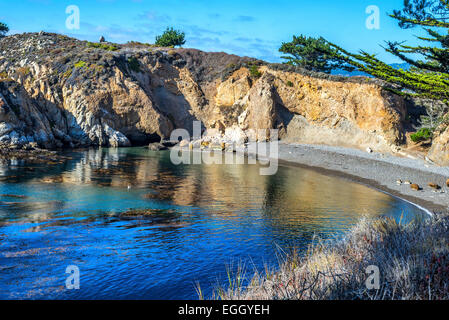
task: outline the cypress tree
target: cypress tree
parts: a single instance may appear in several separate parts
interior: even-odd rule
[[[449,0],[404,0],[404,6],[402,10],[395,10],[390,16],[397,20],[401,28],[422,27],[426,32],[427,36],[418,38],[428,45],[411,46],[396,42],[386,42],[385,50],[412,66],[409,70],[396,69],[380,60],[376,56],[363,51],[356,53],[349,52],[335,44],[328,42],[333,50],[327,52],[345,61],[361,71],[396,85],[395,92],[402,95],[408,95],[437,100],[448,103],[449,97]],[[418,59],[413,59],[410,55],[418,55]]]

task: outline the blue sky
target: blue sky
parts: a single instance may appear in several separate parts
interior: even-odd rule
[[[186,47],[196,48],[208,51],[219,51],[255,57],[273,62],[279,61],[280,55],[277,50],[283,41],[290,41],[293,35],[303,34],[313,36],[321,36],[351,51],[362,49],[375,54],[390,63],[399,62],[396,58],[384,52],[380,46],[385,40],[408,41],[416,44],[414,35],[419,34],[419,29],[403,30],[399,28],[394,20],[386,14],[402,7],[402,0],[272,0],[249,0],[245,1],[227,0],[61,0],[0,0],[0,21],[6,22],[10,27],[12,33],[47,31],[61,33],[84,40],[97,41],[102,34],[111,42],[124,43],[130,40],[153,43],[156,35],[161,33],[169,25],[186,32]],[[368,16],[365,11],[368,5],[377,5],[380,10],[380,30],[368,30],[364,24]],[[80,30],[69,30],[65,27],[67,16],[65,8],[70,5],[77,5],[80,10]]]

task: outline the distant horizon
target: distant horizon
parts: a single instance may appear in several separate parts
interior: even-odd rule
[[[322,36],[350,51],[356,52],[361,49],[374,54],[388,63],[402,63],[397,58],[385,52],[381,46],[385,40],[396,41],[407,41],[411,44],[416,44],[415,35],[421,34],[419,29],[402,30],[393,19],[386,14],[402,7],[402,0],[380,0],[374,5],[379,8],[380,16],[379,29],[368,29],[365,24],[370,14],[365,11],[374,3],[364,0],[350,0],[337,4],[333,1],[323,0],[313,4],[306,1],[293,2],[282,0],[275,5],[268,1],[248,1],[241,3],[230,1],[224,4],[217,1],[196,0],[186,5],[185,1],[175,0],[89,0],[70,1],[64,0],[25,0],[18,3],[7,2],[3,0],[0,4],[0,21],[8,24],[11,30],[7,35],[42,31],[63,34],[80,40],[97,41],[103,35],[107,41],[122,44],[131,41],[154,43],[156,35],[160,34],[170,26],[185,32],[187,42],[183,47],[197,49],[210,52],[224,52],[235,55],[253,57],[272,63],[282,62],[278,49],[282,42],[291,41],[293,35]],[[78,30],[69,30],[66,26],[66,21],[70,14],[66,13],[67,7],[76,5],[80,11],[80,25]]]

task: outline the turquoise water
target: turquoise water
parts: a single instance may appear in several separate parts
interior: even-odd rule
[[[239,262],[247,265],[248,270],[277,264],[276,252],[293,248],[305,249],[315,235],[328,239],[339,237],[364,216],[374,217],[383,215],[406,221],[425,214],[412,205],[362,185],[301,168],[280,167],[276,176],[259,176],[259,165],[172,165],[169,152],[153,152],[143,148],[89,150],[68,153],[71,159],[60,163],[32,164],[21,161],[10,161],[0,165],[0,299],[196,299],[195,283],[199,282],[206,295],[210,294],[214,284],[226,282],[226,267],[236,268]],[[68,276],[65,272],[68,265],[76,265],[80,271],[80,290],[66,290],[65,283]]]

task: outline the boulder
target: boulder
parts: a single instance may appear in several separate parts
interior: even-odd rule
[[[449,165],[449,126],[442,125],[440,128],[438,128],[434,134],[434,138],[430,149],[427,156],[434,162],[440,165],[447,166]]]
[[[179,143],[179,147],[186,147],[191,143],[187,140],[183,140]]]
[[[168,147],[162,143],[153,143],[149,144],[148,148],[152,151],[159,151],[168,150]]]
[[[160,143],[164,146],[168,148],[171,148],[177,145],[178,143],[178,142],[166,140],[162,140]]]
[[[108,139],[109,146],[114,148],[121,147],[130,147],[131,143],[127,137],[122,133],[118,131],[113,129],[109,126],[108,125],[104,125],[104,132]]]
[[[0,125],[0,137],[1,137],[10,133],[14,128],[9,123],[1,122]]]

